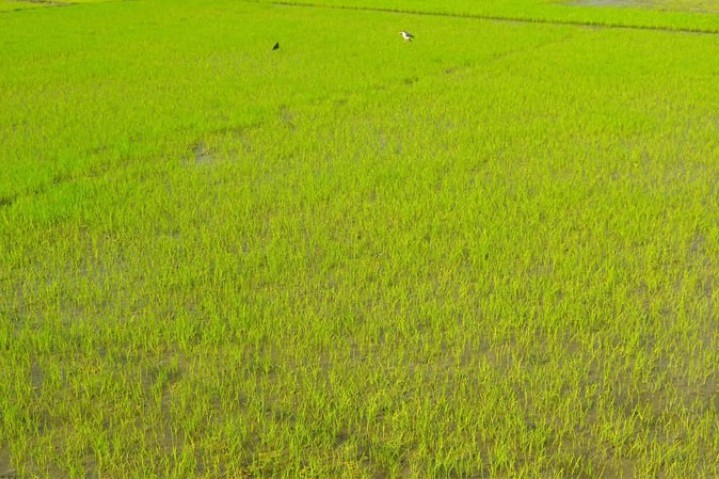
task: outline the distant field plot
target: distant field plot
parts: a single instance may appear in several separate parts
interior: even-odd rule
[[[715,14],[717,10],[717,1],[695,2],[679,0],[588,0],[572,1],[540,0],[508,0],[499,2],[490,0],[456,0],[449,2],[438,2],[431,0],[396,0],[389,2],[377,0],[285,0],[278,2],[267,0],[258,0],[273,4],[277,3],[284,4],[322,6],[330,8],[345,8],[414,13],[437,14],[460,17],[470,17],[546,23],[571,24],[593,26],[610,26],[643,29],[663,29],[681,31],[694,31],[719,32],[719,20]]]
[[[0,12],[5,12],[38,8],[46,8],[62,6],[67,6],[75,4],[88,3],[95,3],[109,1],[107,0],[32,0],[0,0]]]
[[[92,3],[99,3],[109,1],[129,1],[127,0],[0,0],[0,11],[15,10],[28,8],[49,7],[66,6],[75,4]]]
[[[439,4],[396,1],[294,5],[219,0],[142,0],[17,11],[0,16],[0,477],[84,477],[240,478],[719,477],[719,156],[719,46],[710,14],[596,7],[530,1]],[[404,42],[401,30],[413,32],[415,41]]]
[[[9,0],[2,0],[0,3],[0,12],[5,12],[18,10],[32,8],[37,8],[45,5],[38,3],[19,1]]]
[[[719,3],[715,0],[704,1],[690,0],[578,0],[573,3],[578,5],[589,6],[629,7],[635,7],[676,11],[707,13],[719,13]]]

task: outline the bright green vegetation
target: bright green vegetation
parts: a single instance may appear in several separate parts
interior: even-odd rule
[[[0,0],[0,13],[11,11],[16,11],[35,8],[47,8],[61,6],[67,6],[75,4],[103,2],[109,0]],[[129,1],[127,0],[115,0],[118,1]]]
[[[230,1],[139,1],[34,9],[0,15],[0,423],[0,475],[24,477],[711,477],[719,475],[719,279],[719,97],[719,37],[711,34],[582,26]],[[496,8],[520,17],[533,8],[612,21],[625,23],[624,10],[659,23],[676,19],[705,28],[716,17],[514,1]],[[417,34],[409,45],[396,33],[404,28]],[[477,2],[489,14],[494,2]]]
[[[450,2],[439,2],[435,0],[395,0],[388,2],[381,0],[282,0],[282,4],[305,5],[323,5],[335,8],[352,9],[372,9],[377,11],[434,14],[491,19],[502,19],[544,23],[560,23],[591,26],[609,26],[648,29],[663,29],[680,31],[719,32],[719,18],[705,13],[719,13],[719,2],[715,0],[700,1],[682,0],[577,0],[573,1],[553,0],[511,0],[495,1],[457,0]],[[258,0],[270,3],[274,3],[270,0]]]
[[[8,11],[12,11],[30,8],[34,8],[43,7],[43,5],[38,3],[25,2],[21,1],[9,0],[0,0],[0,14]]]
[[[719,1],[715,0],[579,0],[579,3],[601,5],[605,6],[614,4],[620,6],[637,7],[657,9],[667,11],[709,13],[719,13]]]
[[[719,1],[715,0],[633,0],[627,3],[630,6],[636,6],[671,11],[683,11],[707,13],[719,13]]]

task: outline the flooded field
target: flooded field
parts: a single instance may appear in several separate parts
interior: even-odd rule
[[[0,20],[0,478],[373,478],[719,478],[719,279],[719,112],[716,15],[656,10],[682,4],[592,1],[596,7],[574,7],[562,0],[310,0],[304,5],[238,0],[135,0],[6,11]],[[410,44],[397,33],[405,29],[416,36]]]

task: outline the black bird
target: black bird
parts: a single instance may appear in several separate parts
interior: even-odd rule
[[[411,42],[414,37],[414,35],[406,31],[401,31],[399,33],[405,41],[410,42]]]
[[[278,50],[280,47],[279,42],[276,42],[272,48],[272,50]]]

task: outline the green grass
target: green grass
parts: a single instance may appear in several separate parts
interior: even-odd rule
[[[163,0],[99,3],[0,15],[0,366],[0,475],[39,477],[712,477],[719,474],[717,273],[719,266],[717,36],[659,30],[625,29],[256,3]],[[533,7],[621,24],[620,10],[534,3]],[[641,11],[642,25],[682,20],[682,27],[707,26],[710,16]],[[499,7],[516,18],[525,16],[531,2]],[[414,31],[417,41],[404,44],[397,31]]]

